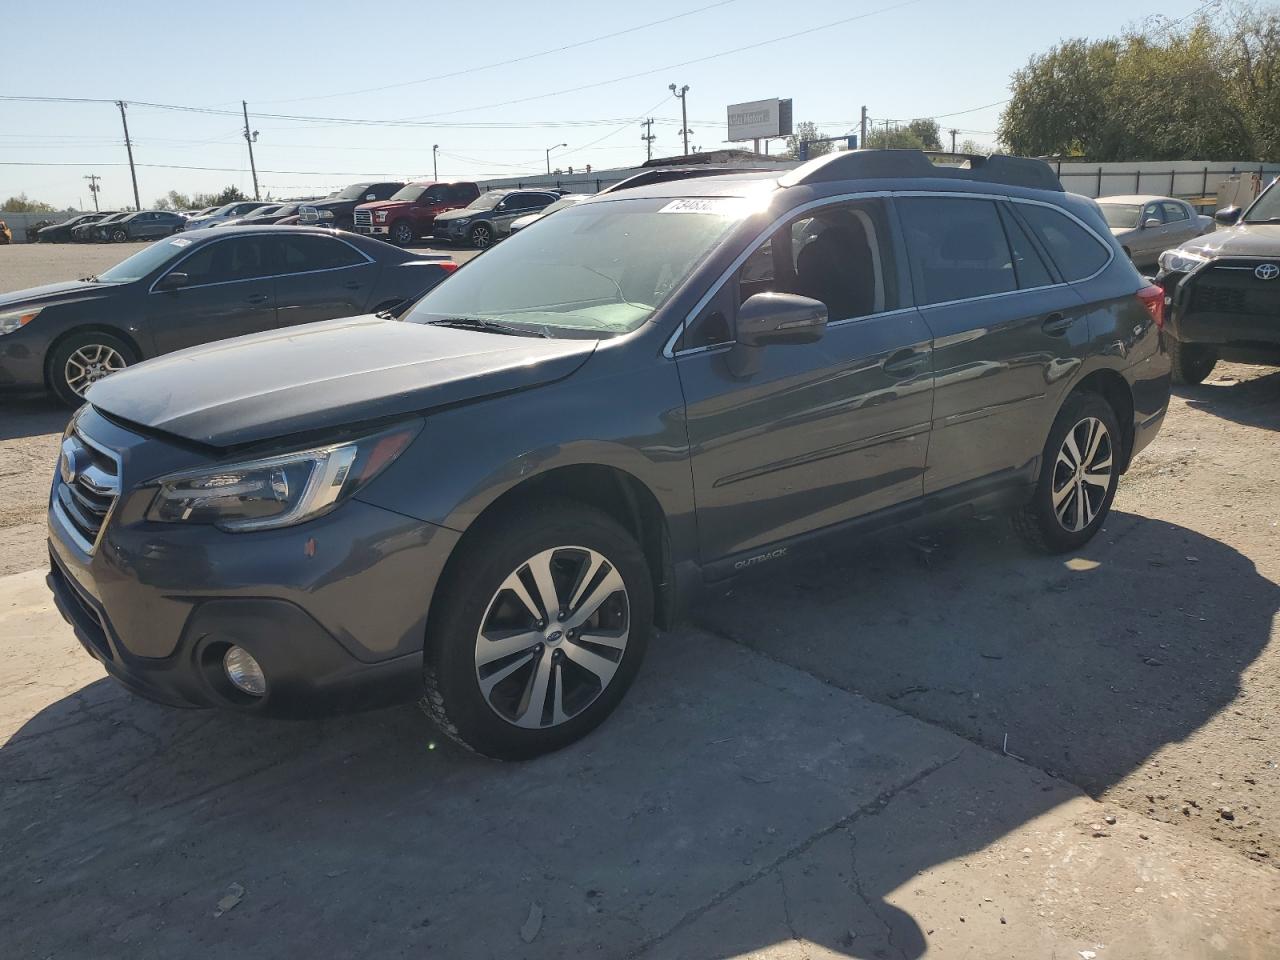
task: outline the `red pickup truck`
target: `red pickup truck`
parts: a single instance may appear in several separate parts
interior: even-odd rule
[[[438,183],[429,180],[407,184],[387,200],[359,204],[354,211],[354,232],[388,239],[400,245],[407,245],[419,238],[431,235],[436,214],[465,207],[480,195],[477,185],[472,182]]]

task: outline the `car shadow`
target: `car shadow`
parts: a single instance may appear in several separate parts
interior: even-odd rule
[[[1224,371],[1214,372],[1205,383],[1198,386],[1175,388],[1191,407],[1240,424],[1272,430],[1280,430],[1280,370],[1267,372],[1269,368],[1246,367],[1234,365]]]
[[[14,396],[0,396],[0,441],[23,438],[62,432],[73,411],[53,398],[43,395],[18,395]]]
[[[201,956],[301,954],[556,957],[572,955],[729,957],[798,936],[850,957],[925,955],[928,931],[889,895],[924,870],[987,846],[1074,795],[1067,785],[1040,775],[1037,789],[1003,790],[1001,776],[1020,767],[942,732],[945,726],[998,753],[1003,748],[1098,792],[1126,776],[1166,745],[1184,740],[1236,698],[1242,672],[1267,644],[1280,592],[1238,551],[1183,527],[1115,513],[1100,536],[1074,558],[1029,556],[994,520],[963,523],[911,541],[889,536],[770,569],[715,593],[694,612],[696,625],[659,638],[633,692],[602,730],[562,752],[525,764],[489,763],[435,738],[414,706],[312,722],[266,722],[224,713],[174,711],[138,700],[104,679],[92,682],[35,713],[0,749],[1,900],[18,955],[175,956],[199,942]],[[971,776],[930,800],[925,776],[944,777],[965,750]],[[731,925],[689,947],[682,945],[722,906]],[[840,691],[853,690],[938,725],[902,724],[900,714]]]

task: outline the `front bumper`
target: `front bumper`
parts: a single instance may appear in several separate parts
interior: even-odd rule
[[[264,714],[294,716],[368,708],[404,701],[419,695],[427,611],[435,586],[458,534],[354,499],[325,516],[291,528],[232,535],[212,527],[152,523],[143,519],[153,491],[136,485],[188,453],[126,432],[89,409],[80,417],[80,428],[119,457],[121,493],[94,544],[85,544],[67,522],[65,511],[49,508],[50,586],[59,609],[86,650],[126,687],[148,698],[175,706],[224,708]],[[269,688],[263,698],[249,697],[229,685],[221,668],[222,658],[230,643],[246,648],[263,667]]]
[[[37,335],[34,329],[39,324],[33,323],[25,327],[0,337],[0,390],[27,391],[43,390],[46,386],[44,371],[46,344],[46,337]]]

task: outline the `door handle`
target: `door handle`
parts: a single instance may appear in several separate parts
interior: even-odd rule
[[[1059,335],[1064,333],[1071,327],[1074,322],[1075,318],[1065,316],[1061,313],[1056,312],[1047,316],[1042,323],[1042,329],[1046,334],[1053,335]]]
[[[928,361],[928,353],[907,349],[896,352],[886,359],[882,366],[886,374],[896,378],[905,378],[911,376]]]
[[[250,304],[257,305],[263,304],[267,302],[269,298],[267,294],[255,294],[248,297],[246,302]]]

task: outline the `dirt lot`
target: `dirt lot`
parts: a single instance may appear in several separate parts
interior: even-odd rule
[[[793,780],[862,797],[867,786],[844,785],[844,761],[817,750],[832,737],[848,737],[865,779],[919,742],[901,740],[891,717],[904,713],[961,736],[1005,764],[1004,753],[1078,786],[1119,815],[1120,827],[1085,811],[1085,833],[1135,843],[1146,873],[1165,871],[1176,841],[1226,851],[1241,871],[1280,866],[1280,500],[1280,370],[1220,365],[1205,386],[1177,391],[1164,430],[1123,480],[1106,530],[1077,557],[1030,556],[996,517],[924,532],[923,540],[894,533],[812,561],[774,567],[704,602],[685,627],[653,650],[632,706],[568,759],[528,767],[519,777],[535,810],[563,776],[593,792],[611,776],[638,800],[627,821],[665,816],[705,779],[715,782],[678,823],[662,856],[678,858],[722,827],[687,819],[698,809],[738,809],[741,790],[755,791],[783,815],[765,832],[786,834],[811,797],[782,788]],[[287,788],[280,764],[291,763],[290,782],[315,784],[306,817],[340,833],[380,801],[397,822],[421,802],[460,836],[470,836],[465,785],[509,795],[490,769],[464,764],[432,767],[433,786],[410,786],[406,771],[421,759],[401,747],[377,761],[359,756],[412,736],[421,720],[401,710],[328,725],[281,726],[248,739],[244,759],[221,764],[226,785],[207,786],[195,753],[234,754],[239,718],[169,721],[170,713],[129,701],[102,680],[84,686],[80,652],[67,647],[63,677],[22,679],[19,698],[47,689],[67,698],[33,718],[11,743],[47,743],[45,752],[13,748],[35,790],[84,754],[78,738],[92,736],[94,756],[117,756],[116,737],[143,760],[110,762],[111,774],[64,786],[68,797],[93,805],[109,784],[124,783],[142,804],[182,795],[151,836],[133,830],[137,848],[158,851],[199,829],[205,803],[227,804],[230,784],[252,784],[247,801],[307,864],[302,890],[348,869],[331,850],[317,850],[265,800]],[[6,406],[0,424],[0,574],[40,567],[45,490],[63,413],[42,402]],[[1001,781],[998,764],[981,790],[940,800],[924,793],[890,826],[904,847],[927,845],[929,855],[894,863],[892,884],[876,879],[878,894],[932,870],[942,848],[961,858],[974,824],[984,818],[1030,824],[1035,811]],[[592,882],[581,858],[554,868],[517,853],[550,828],[556,849],[573,846],[577,819],[549,821],[512,809],[492,828],[510,837],[524,884],[566,869],[588,910],[610,910],[604,895],[675,906],[648,860],[660,852],[626,830],[621,843],[646,865],[621,890]],[[674,767],[638,759],[650,780],[630,782],[607,747],[621,739],[642,757],[661,754],[709,716],[719,719],[696,734],[750,759],[719,782],[719,759],[687,757]],[[1065,874],[1045,910],[1157,920],[1122,898],[1152,888],[1145,873],[1131,882],[1096,873],[1073,881],[1087,902],[1072,907]],[[983,854],[984,876],[1017,887],[1013,862],[1040,846],[1010,834]],[[746,662],[754,680],[734,696],[696,682],[703,670],[733,672]],[[95,844],[131,815],[108,791],[108,812],[92,815],[83,832]],[[848,690],[890,708],[876,721],[831,712]],[[781,692],[813,707],[784,717],[754,715],[749,697],[771,702]],[[236,870],[219,837],[210,834],[190,853]],[[768,855],[737,846],[745,872],[764,884]],[[456,889],[492,890],[493,880],[466,867]],[[878,867],[897,854],[874,847],[885,836],[871,827],[863,839]],[[667,928],[672,937],[703,922],[696,910]],[[1191,913],[1214,922],[1219,906],[1196,901]],[[251,850],[260,837],[234,826],[234,841]],[[911,908],[932,936],[923,918],[937,890]],[[939,770],[940,746],[914,769]],[[452,922],[422,904],[423,924]],[[735,915],[740,928],[755,921],[749,902]],[[816,857],[823,847],[813,837],[795,850]],[[56,799],[33,793],[24,815]],[[615,835],[605,829],[597,853],[605,857]],[[895,950],[893,921],[886,921],[887,950]],[[164,883],[138,879],[161,899]],[[984,935],[971,948],[983,954],[994,939]],[[707,901],[730,909],[729,892]],[[70,858],[72,827],[59,848]],[[332,769],[339,753],[352,772]],[[762,655],[739,662],[732,650]],[[786,924],[803,923],[785,907]]]

